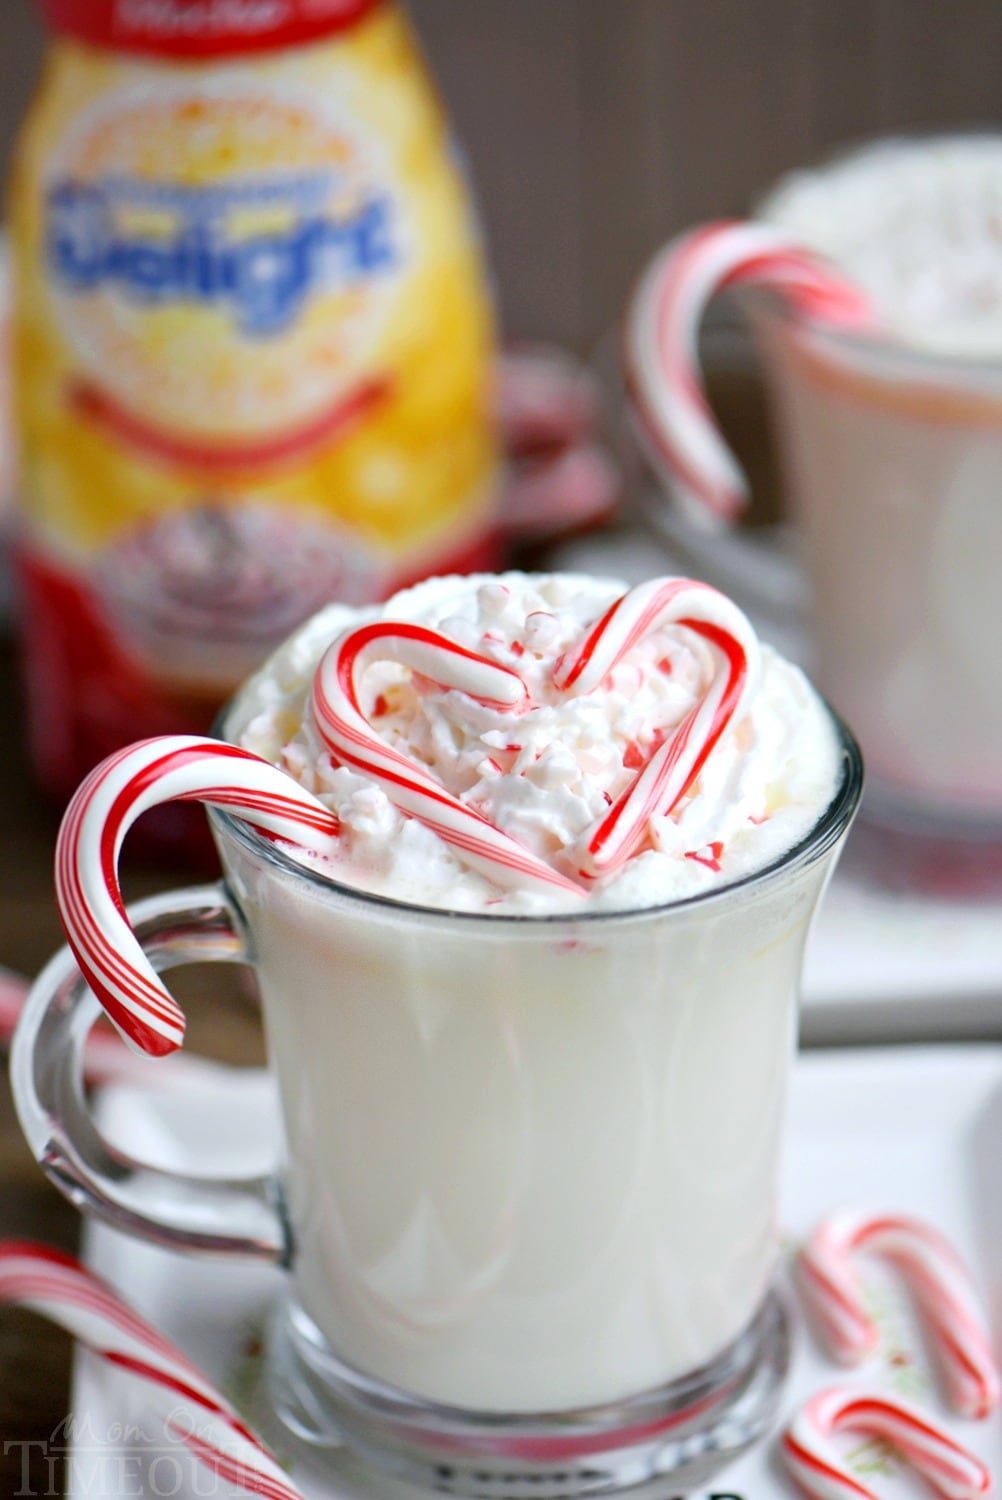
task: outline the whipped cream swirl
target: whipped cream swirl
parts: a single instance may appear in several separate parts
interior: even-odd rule
[[[640,638],[601,683],[590,691],[558,690],[553,678],[559,661],[625,591],[619,582],[577,575],[509,575],[436,578],[396,595],[381,607],[359,610],[333,604],[314,617],[248,682],[228,716],[227,736],[285,770],[336,814],[342,830],[332,862],[289,850],[345,884],[422,905],[455,910],[528,913],[589,909],[627,910],[684,899],[762,868],[806,836],[834,795],[840,754],[829,714],[800,671],[764,646],[758,684],[747,708],[718,741],[689,792],[669,815],[651,819],[643,846],[620,870],[591,884],[584,898],[560,889],[504,889],[471,868],[429,826],[401,812],[373,779],[334,761],[310,714],[310,693],[318,663],[331,642],[347,629],[379,618],[422,624],[518,673],[526,686],[530,708],[517,714],[439,685],[390,660],[370,665],[363,686],[366,713],[381,737],[435,777],[447,791],[557,869],[572,868],[576,848],[705,694],[718,664],[707,642],[682,625],[655,629]]]

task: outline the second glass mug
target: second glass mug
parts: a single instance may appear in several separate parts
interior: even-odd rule
[[[642,1485],[666,1475],[683,1488],[702,1482],[765,1432],[775,1415],[788,1359],[786,1321],[777,1293],[779,1149],[807,930],[859,802],[862,763],[851,735],[838,723],[840,779],[831,803],[801,844],[752,877],[673,905],[618,914],[495,917],[422,908],[351,889],[309,870],[247,824],[215,808],[209,813],[225,882],[155,897],[130,910],[133,927],[156,970],[207,959],[252,963],[261,993],[268,1050],[282,1106],[286,1152],[281,1177],[221,1182],[157,1171],[107,1145],[89,1116],[80,1075],[83,1043],[101,1008],[65,949],[37,980],[15,1041],[11,1071],[20,1121],[37,1158],[75,1204],[124,1230],[169,1247],[286,1265],[287,1288],[265,1354],[269,1397],[288,1430],[332,1451],[341,1443],[403,1478],[468,1495],[565,1494]]]
[[[872,874],[881,880],[953,895],[992,894],[1002,888],[1002,657],[992,646],[1002,626],[998,579],[1002,547],[1002,508],[998,503],[998,475],[1002,468],[1002,360],[911,344],[882,328],[815,314],[810,302],[788,294],[801,252],[774,206],[803,179],[819,205],[828,191],[835,214],[837,185],[897,150],[905,164],[895,201],[900,216],[941,213],[934,173],[915,170],[938,150],[991,143],[991,136],[874,144],[778,184],[748,222],[705,226],[678,239],[651,264],[632,307],[626,330],[660,323],[665,342],[655,359],[666,382],[664,408],[637,355],[631,382],[650,450],[674,504],[658,496],[650,515],[674,546],[777,632],[800,628],[812,677],[859,737],[867,763],[867,791],[853,845]],[[684,419],[687,396],[679,372],[690,372],[696,319],[713,291],[738,287],[761,359],[795,539],[792,556],[764,543],[762,530],[710,531],[694,523],[692,506],[680,505],[695,465],[697,482],[729,484],[725,451],[708,418],[690,449],[678,448],[663,416],[672,404]],[[811,597],[805,619],[791,620],[799,605],[801,561]],[[656,318],[651,315],[655,281],[664,297]]]

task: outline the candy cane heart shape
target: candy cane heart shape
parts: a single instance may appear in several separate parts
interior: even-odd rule
[[[740,719],[756,690],[760,673],[760,647],[753,628],[738,607],[712,587],[686,578],[667,578],[638,585],[616,601],[579,644],[558,660],[553,679],[560,690],[586,693],[595,689],[630,650],[649,634],[673,625],[690,630],[709,644],[716,667],[706,691],[610,809],[579,853],[582,877],[594,878],[614,872],[641,847],[653,818],[669,814],[690,789],[721,737]]]
[[[529,707],[528,690],[518,674],[424,626],[406,622],[383,621],[350,630],[333,643],[320,662],[313,683],[312,712],[317,731],[337,760],[378,782],[398,809],[422,822],[456,850],[462,860],[501,886],[558,888],[582,897],[582,889],[446,790],[426,769],[387,743],[371,725],[361,705],[364,670],[377,661],[394,661],[445,687],[463,692],[488,706],[514,713]]]
[[[144,1380],[152,1412],[164,1422],[165,1429],[211,1472],[227,1483],[226,1494],[243,1493],[271,1500],[304,1500],[301,1491],[293,1485],[270,1453],[224,1397],[176,1347],[115,1294],[103,1281],[71,1258],[50,1248],[25,1242],[0,1240],[0,1304],[24,1306],[40,1313],[94,1350],[103,1360]]]
[[[867,298],[821,258],[766,224],[724,221],[705,226],[669,242],[644,272],[628,305],[623,334],[623,357],[627,387],[654,465],[695,519],[711,524],[734,522],[748,500],[746,479],[721,436],[707,402],[699,372],[698,334],[706,306],[716,294],[731,287],[754,284],[773,289],[806,318],[842,329],[874,329],[878,320]]]
[[[144,740],[110,756],[82,783],[66,810],[57,840],[55,878],[56,896],[67,938],[84,978],[126,1040],[141,1052],[162,1056],[182,1045],[185,1027],[184,1014],[158,977],[128,924],[118,880],[118,856],[127,828],[148,808],[173,800],[195,800],[230,811],[270,836],[296,843],[322,855],[331,852],[338,834],[338,821],[320,802],[279,769],[241,748],[216,741],[177,735]]]
[[[858,1264],[859,1256],[871,1253],[891,1263],[901,1274],[926,1321],[943,1380],[945,1395],[952,1408],[968,1418],[985,1418],[998,1406],[1002,1389],[999,1369],[992,1350],[989,1331],[968,1270],[946,1239],[936,1229],[915,1217],[844,1211],[826,1216],[811,1233],[798,1258],[799,1284],[823,1341],[834,1358],[845,1364],[858,1364],[878,1347],[879,1330],[866,1308]]]
[[[855,1477],[832,1439],[840,1432],[857,1431],[884,1439],[947,1500],[977,1500],[992,1493],[992,1477],[985,1465],[918,1408],[888,1394],[833,1388],[818,1393],[801,1408],[782,1436],[781,1451],[786,1466],[804,1490],[818,1500],[876,1500],[875,1494]]]

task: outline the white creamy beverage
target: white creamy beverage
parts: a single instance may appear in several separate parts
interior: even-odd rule
[[[1002,136],[884,142],[782,182],[760,207],[758,215],[829,258],[873,297],[880,334],[854,337],[803,326],[797,319],[765,310],[756,323],[766,354],[766,374],[774,396],[791,507],[803,533],[814,594],[815,677],[828,697],[852,725],[867,758],[869,814],[894,827],[936,827],[982,840],[1002,837],[1002,655],[991,646],[998,633],[1002,519]]]
[[[616,1400],[658,1386],[713,1359],[745,1329],[762,1302],[777,1257],[777,1157],[803,941],[831,859],[811,860],[792,877],[728,886],[777,861],[819,826],[844,776],[842,745],[828,712],[798,671],[764,649],[756,688],[673,815],[652,821],[641,848],[613,875],[573,894],[494,883],[359,771],[334,764],[311,715],[308,693],[321,655],[338,633],[375,617],[417,622],[519,669],[531,703],[516,715],[382,661],[369,668],[362,692],[367,716],[444,784],[558,866],[651,754],[707,690],[720,654],[685,625],[650,630],[592,692],[553,689],[560,658],[624,591],[613,581],[516,575],[431,581],[392,599],[378,612],[333,607],[315,618],[246,685],[227,721],[226,736],[284,766],[338,815],[343,851],[327,863],[295,851],[289,874],[265,873],[227,837],[220,843],[230,882],[248,922],[286,1117],[290,1165],[287,1184],[299,1301],[342,1362],[423,1397],[490,1411],[556,1410]]]

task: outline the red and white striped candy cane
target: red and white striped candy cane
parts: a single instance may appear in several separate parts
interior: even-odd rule
[[[977,1500],[992,1493],[991,1473],[979,1459],[914,1406],[888,1394],[830,1388],[816,1395],[801,1408],[782,1436],[781,1450],[786,1466],[806,1492],[820,1500],[877,1500],[872,1491],[854,1477],[832,1439],[837,1432],[860,1431],[883,1438],[948,1500]]]
[[[637,585],[614,603],[578,646],[567,652],[554,669],[554,679],[559,689],[590,693],[644,636],[673,624],[689,629],[709,643],[719,667],[704,694],[592,832],[581,853],[581,874],[588,879],[614,872],[642,845],[652,818],[668,814],[687,793],[723,734],[738,720],[754,692],[759,675],[760,653],[757,637],[745,616],[731,601],[710,586],[685,578],[668,578]]]
[[[0,1303],[31,1308],[73,1334],[109,1363],[137,1375],[147,1383],[152,1408],[170,1434],[213,1473],[246,1494],[273,1500],[303,1500],[302,1494],[233,1407],[174,1345],[130,1308],[102,1280],[68,1256],[47,1247],[20,1241],[0,1241]]]
[[[414,623],[383,621],[350,630],[333,643],[320,662],[313,684],[312,711],[318,733],[340,763],[357,769],[380,784],[393,804],[429,827],[458,852],[463,861],[498,884],[563,890],[581,896],[582,889],[452,795],[426,770],[387,743],[370,725],[360,703],[361,675],[373,662],[388,660],[404,664],[444,687],[457,689],[487,705],[515,713],[528,707],[528,689],[518,674],[432,630]]]
[[[169,1066],[150,1069],[145,1058],[136,1055],[110,1027],[95,1026],[87,1036],[83,1054],[83,1077],[88,1086],[100,1086],[115,1082],[142,1082],[144,1087],[160,1089],[186,1085],[194,1073],[217,1069],[219,1065],[201,1059],[176,1056]],[[9,1048],[31,987],[30,980],[0,967],[0,1049]]]
[[[706,399],[699,372],[698,333],[707,304],[715,294],[735,286],[760,285],[780,293],[796,310],[812,320],[847,329],[875,328],[876,316],[866,296],[819,257],[788,238],[787,234],[764,224],[725,221],[710,224],[676,238],[659,253],[642,276],[628,306],[623,333],[623,357],[628,390],[653,462],[669,488],[696,518],[706,522],[733,522],[747,503],[747,485],[742,471],[722,438]]]
[[[855,1259],[858,1252],[871,1252],[892,1263],[901,1272],[929,1326],[950,1406],[967,1417],[984,1418],[999,1404],[1001,1382],[986,1323],[968,1269],[944,1237],[931,1226],[915,1217],[845,1211],[826,1216],[811,1233],[798,1258],[799,1283],[830,1354],[844,1364],[858,1364],[876,1349],[880,1332],[866,1309]]]
[[[84,978],[126,1040],[143,1052],[162,1056],[182,1045],[185,1024],[183,1012],[157,976],[128,924],[121,895],[117,864],[122,841],[129,826],[145,809],[172,800],[196,800],[227,810],[271,836],[293,842],[322,854],[332,851],[338,834],[337,819],[315,798],[278,768],[233,745],[180,734],[142,741],[106,758],[79,787],[64,816],[57,841],[55,875],[56,895],[67,938]]]

